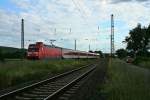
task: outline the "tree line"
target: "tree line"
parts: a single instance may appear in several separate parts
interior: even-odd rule
[[[0,61],[4,61],[6,59],[20,59],[24,58],[26,54],[26,50],[22,49],[19,49],[14,52],[3,52],[3,51],[0,47]]]

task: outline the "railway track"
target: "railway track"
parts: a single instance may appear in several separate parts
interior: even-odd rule
[[[44,80],[28,86],[18,89],[8,93],[4,94],[0,96],[0,100],[65,100],[69,99],[67,97],[74,92],[75,89],[77,89],[84,78],[86,78],[89,73],[93,71],[96,67],[96,65],[90,65],[82,67],[81,67],[77,69],[67,72],[51,78]]]

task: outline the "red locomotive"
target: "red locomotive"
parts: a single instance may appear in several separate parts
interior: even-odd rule
[[[75,50],[63,48],[54,46],[48,45],[43,44],[43,42],[36,42],[36,44],[30,44],[28,48],[27,57],[27,59],[41,59],[56,58],[99,58],[99,54],[95,53],[90,53],[88,52]]]

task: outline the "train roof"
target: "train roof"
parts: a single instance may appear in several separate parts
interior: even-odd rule
[[[31,44],[29,45],[34,46],[39,43],[44,45],[45,47],[52,48],[58,48],[68,50],[72,50],[73,51],[85,53],[97,55],[101,55],[97,53],[93,53],[85,51],[75,50],[61,47],[54,45],[47,45],[42,42],[36,42],[36,44]]]

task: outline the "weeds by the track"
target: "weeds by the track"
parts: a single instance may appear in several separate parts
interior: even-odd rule
[[[128,64],[125,63],[117,59],[113,60],[110,66],[108,68],[108,81],[107,79],[105,86],[104,84],[104,88],[101,92],[106,94],[106,95],[108,99],[106,100],[149,100],[150,98],[150,70],[138,67]]]
[[[8,87],[11,86],[22,83],[33,80],[37,80],[45,76],[51,75],[54,74],[63,72],[74,68],[80,66],[88,64],[91,61],[87,60],[59,60],[41,61],[32,61],[24,60],[22,61],[9,61],[4,63],[0,63],[0,89],[3,89]]]

